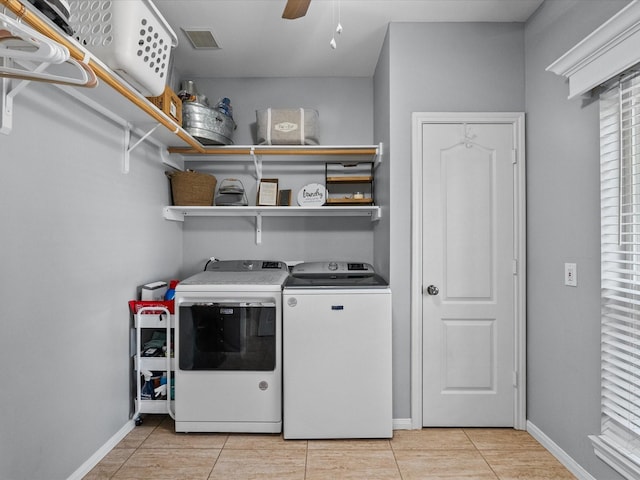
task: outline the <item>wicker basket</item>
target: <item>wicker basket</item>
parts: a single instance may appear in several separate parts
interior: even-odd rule
[[[167,175],[170,179],[173,201],[173,205],[178,206],[212,206],[217,180],[215,176],[208,174],[188,170],[183,172],[181,171],[167,172]]]

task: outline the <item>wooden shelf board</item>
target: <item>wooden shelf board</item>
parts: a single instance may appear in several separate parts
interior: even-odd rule
[[[341,156],[366,157],[367,160],[357,159],[362,162],[366,161],[370,162],[375,160],[379,150],[377,146],[363,146],[359,145],[335,146],[303,145],[291,146],[269,145],[232,145],[222,146],[203,146],[203,151],[187,147],[169,147],[169,152],[178,154],[187,155],[205,156],[209,155],[222,156],[248,156],[252,155],[279,156]]]
[[[373,176],[330,176],[326,178],[326,182],[331,183],[369,183],[373,181]]]
[[[350,198],[327,198],[327,204],[334,205],[369,205],[373,204],[373,199],[369,198],[358,199]]]

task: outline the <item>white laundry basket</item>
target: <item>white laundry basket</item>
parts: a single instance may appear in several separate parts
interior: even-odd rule
[[[70,5],[71,14],[69,22],[75,33],[75,38],[93,54],[129,82],[145,96],[158,96],[163,93],[170,67],[171,48],[177,46],[177,36],[150,0],[71,0]]]

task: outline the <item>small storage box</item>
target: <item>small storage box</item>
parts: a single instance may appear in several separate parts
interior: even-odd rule
[[[150,0],[71,0],[70,5],[71,13],[69,23],[75,34],[77,40],[113,70],[127,80],[144,95],[153,97],[162,95],[166,84],[170,63],[171,48],[177,46],[177,36]]]
[[[171,117],[177,122],[179,126],[182,126],[182,102],[172,89],[166,86],[163,94],[156,97],[148,97],[149,102],[150,101],[166,114]]]
[[[257,125],[257,140],[259,144],[276,145],[315,145],[319,144],[318,132],[318,111],[311,109],[298,108],[288,109],[277,109],[269,108],[256,111]]]
[[[159,281],[148,284],[142,286],[141,293],[141,301],[163,301],[167,290],[167,283],[163,281]]]
[[[196,172],[188,170],[183,172],[179,171],[172,172],[166,174],[170,178],[173,201],[173,205],[180,206],[212,206],[217,180],[215,176],[208,174]]]

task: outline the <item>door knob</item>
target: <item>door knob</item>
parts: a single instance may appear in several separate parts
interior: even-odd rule
[[[426,289],[427,294],[433,296],[438,295],[439,291],[439,290],[436,286],[432,285],[429,285]]]

